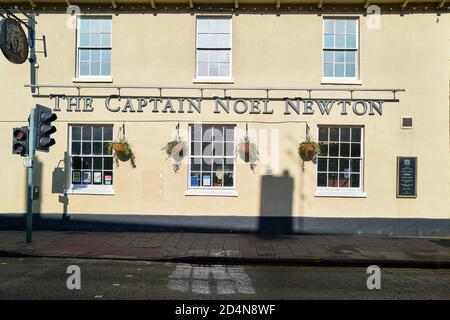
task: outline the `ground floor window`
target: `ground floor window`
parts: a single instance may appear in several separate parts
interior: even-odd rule
[[[194,124],[189,126],[189,141],[190,145],[189,152],[189,170],[188,185],[190,189],[207,189],[211,190],[218,189],[233,189],[235,186],[235,171],[236,167],[235,150],[235,127],[232,125],[216,125]]]
[[[317,160],[317,185],[318,191],[323,190],[332,190],[338,192],[361,192],[363,183],[363,127],[357,126],[319,126],[318,131],[318,142],[320,147],[321,153]]]
[[[111,152],[108,152],[108,143],[112,141],[113,135],[113,129],[112,125],[73,125],[69,127],[69,149],[71,176],[70,174],[71,185],[74,187],[97,185],[102,186],[111,186],[113,183],[113,157]]]

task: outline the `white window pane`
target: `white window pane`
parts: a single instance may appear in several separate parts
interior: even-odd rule
[[[89,63],[80,63],[80,71],[79,69],[80,76],[89,76]]]
[[[330,19],[325,19],[324,22],[324,33],[327,34],[333,34],[334,32],[334,20]]]
[[[229,77],[230,75],[230,65],[227,63],[221,63],[220,66],[220,76],[223,77]]]
[[[344,77],[344,64],[335,64],[334,67],[335,77]]]
[[[211,62],[219,62],[219,51],[214,50],[210,50],[212,51],[209,51],[209,56],[208,61]]]
[[[102,34],[101,37],[101,45],[104,47],[111,47],[111,34]]]
[[[100,60],[100,58],[101,50],[91,50],[91,62],[99,62]]]
[[[346,31],[347,35],[349,33],[356,34],[356,19],[350,19],[346,21]]]
[[[223,48],[230,48],[231,46],[231,39],[229,34],[221,34],[220,37],[220,47]]]
[[[345,32],[345,26],[346,20],[340,19],[336,19],[335,22],[335,33],[338,34],[344,34]]]
[[[100,42],[100,34],[91,34],[90,37],[90,46],[92,46],[99,47],[101,43]]]
[[[201,18],[197,19],[197,33],[207,33],[208,31],[208,27],[209,21],[206,19],[199,19]]]
[[[82,46],[89,46],[89,34],[80,34],[80,41],[79,45]]]
[[[334,62],[333,53],[335,52],[331,51],[325,51],[324,54],[324,62],[327,63],[327,62],[330,63]]]
[[[208,76],[208,64],[206,63],[198,63],[197,67],[198,69],[198,76]]]
[[[349,62],[353,63],[355,62],[355,58],[356,52],[354,51],[350,51],[346,52],[346,60],[347,64]]]
[[[102,51],[102,56],[101,60],[104,62],[112,61],[111,60],[111,50],[109,49],[100,50]]]
[[[211,48],[219,48],[220,46],[220,35],[218,34],[210,34],[208,38],[208,46]]]
[[[324,76],[327,77],[333,77],[333,64],[329,63],[325,63],[324,66]]]
[[[221,19],[212,19],[210,20],[209,21],[209,32],[212,33],[220,33],[221,31]]]
[[[345,60],[344,59],[344,51],[336,51],[335,54],[335,62],[342,62],[342,64]]]
[[[220,27],[219,32],[222,33],[231,33],[231,19],[221,19],[220,23]]]
[[[90,33],[100,33],[101,31],[102,20],[100,19],[92,19],[90,22],[90,27],[89,29]]]
[[[355,64],[346,64],[346,77],[354,77],[356,76],[355,71]]]
[[[335,48],[345,48],[345,35],[336,35],[335,38]]]
[[[89,19],[80,19],[80,25],[79,23],[80,33],[85,33],[89,32],[89,26],[90,22]]]
[[[81,49],[80,52],[80,61],[83,62],[88,62],[90,59],[90,53],[88,49]]]
[[[333,35],[325,35],[324,38],[324,47],[327,48],[334,48],[334,39]]]
[[[230,61],[230,52],[227,50],[222,50],[224,51],[220,51],[220,62],[224,62],[229,63]]]
[[[346,48],[356,48],[356,35],[352,34],[348,35],[346,35]]]
[[[202,48],[207,48],[209,47],[208,42],[208,34],[198,34],[197,39],[197,47]]]
[[[208,51],[204,50],[197,50],[197,61],[200,62],[208,62]]]
[[[111,33],[112,31],[112,20],[110,19],[102,19],[102,27],[101,29],[102,33]]]
[[[219,76],[219,64],[217,63],[210,63],[209,66],[209,76]]]
[[[102,62],[101,65],[101,75],[104,76],[110,76],[111,74],[111,63],[109,62]]]
[[[92,76],[96,76],[100,75],[100,63],[98,62],[93,62],[95,63],[91,63],[91,74]]]

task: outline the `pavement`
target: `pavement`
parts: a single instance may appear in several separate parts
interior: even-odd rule
[[[450,268],[450,238],[400,237],[344,235],[260,235],[254,234],[190,233],[96,232],[61,231],[34,231],[32,244],[25,244],[25,231],[0,231],[0,256],[75,258],[166,261],[193,263],[224,264],[287,264],[337,266],[365,266],[373,264],[380,266],[426,268]]]

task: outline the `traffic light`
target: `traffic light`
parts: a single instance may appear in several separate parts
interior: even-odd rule
[[[37,105],[36,107],[35,120],[36,126],[35,124],[36,131],[35,142],[35,150],[49,152],[49,147],[55,144],[55,140],[49,136],[56,132],[56,127],[51,124],[57,119],[57,115],[53,113],[51,109],[43,106]]]
[[[14,154],[18,154],[22,156],[28,156],[29,138],[29,129],[26,127],[23,127],[19,128],[14,128],[13,131],[13,142],[12,153]]]

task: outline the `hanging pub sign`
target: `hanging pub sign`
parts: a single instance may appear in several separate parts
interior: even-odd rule
[[[0,48],[7,60],[15,64],[23,64],[27,60],[28,56],[28,41],[26,35],[21,26],[17,21],[11,18],[4,18],[0,23]]]
[[[417,198],[417,157],[397,157],[397,198]]]

